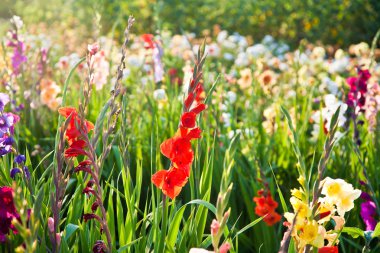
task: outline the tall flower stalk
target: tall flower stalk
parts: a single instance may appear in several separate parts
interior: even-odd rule
[[[111,135],[115,130],[120,108],[117,98],[120,94],[121,85],[121,81],[123,77],[124,63],[126,55],[126,47],[129,41],[129,32],[135,19],[131,16],[128,21],[128,25],[125,31],[125,39],[122,47],[120,64],[118,66],[116,80],[110,98],[104,106],[95,124],[95,125],[86,120],[86,111],[90,100],[93,77],[93,58],[99,50],[98,44],[89,45],[86,61],[88,69],[88,74],[83,89],[83,100],[79,107],[78,112],[75,108],[69,107],[60,108],[59,113],[66,118],[66,137],[70,146],[64,152],[65,158],[77,157],[81,155],[87,158],[82,161],[75,167],[74,172],[78,172],[82,171],[90,175],[91,179],[88,180],[82,193],[89,195],[93,195],[95,199],[91,207],[92,213],[85,213],[83,217],[85,221],[92,219],[97,220],[100,224],[101,232],[104,232],[107,240],[107,245],[102,241],[97,241],[93,248],[93,252],[112,252],[113,247],[111,233],[106,219],[107,215],[103,200],[103,190],[100,182],[101,178],[101,173],[104,162],[108,155],[115,140],[113,139],[109,141]],[[97,156],[96,149],[101,136],[103,150],[101,154]],[[92,129],[94,132],[90,139],[89,134]],[[101,215],[95,214],[99,207]]]
[[[174,199],[181,191],[182,187],[186,184],[190,174],[191,165],[194,159],[194,153],[191,146],[191,140],[201,138],[201,129],[196,124],[196,117],[207,107],[199,97],[199,90],[203,88],[201,83],[202,73],[202,67],[206,57],[204,43],[203,46],[199,48],[194,69],[193,70],[193,76],[190,82],[187,93],[183,102],[183,107],[178,129],[174,136],[164,141],[160,146],[161,153],[165,156],[170,159],[171,162],[169,170],[161,170],[152,175],[151,179],[154,185],[161,189],[164,195]]]

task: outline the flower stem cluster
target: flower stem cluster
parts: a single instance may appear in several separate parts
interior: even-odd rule
[[[187,94],[184,100],[183,110],[180,121],[178,130],[174,136],[164,141],[160,146],[161,153],[171,160],[171,167],[167,170],[161,170],[152,175],[151,181],[167,196],[173,199],[181,192],[182,187],[186,184],[190,174],[191,165],[194,159],[194,153],[191,146],[191,140],[201,138],[201,129],[196,124],[196,118],[202,111],[206,109],[206,105],[197,99],[198,90],[201,89],[202,67],[205,59],[204,48],[202,52],[201,49],[198,53],[197,61],[194,68],[193,77],[190,83]]]

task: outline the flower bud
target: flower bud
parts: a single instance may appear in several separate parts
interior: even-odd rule
[[[59,248],[61,241],[61,233],[56,233],[56,240],[57,248]]]
[[[219,248],[219,252],[222,253],[226,253],[230,250],[231,246],[227,241],[226,243],[222,244],[223,245]]]
[[[48,220],[48,228],[50,233],[54,233],[55,227],[54,223],[54,219],[51,217],[49,217]]]
[[[211,226],[211,234],[212,236],[216,236],[218,233],[220,226],[219,222],[215,219],[213,219]]]

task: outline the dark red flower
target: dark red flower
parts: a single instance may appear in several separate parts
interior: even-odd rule
[[[101,219],[98,215],[91,213],[86,213],[88,214],[83,214],[83,218],[86,223],[88,220],[94,219],[99,221],[100,223]]]
[[[0,204],[1,202],[0,209],[0,243],[5,242],[6,240],[6,236],[9,232],[9,230],[14,230],[12,231],[16,232],[16,230],[12,224],[12,220],[15,218],[18,219],[19,215],[15,207],[13,199],[13,189],[9,187],[5,186],[1,187],[0,188]]]
[[[336,246],[326,246],[318,249],[318,253],[339,253],[338,247]]]
[[[92,251],[93,249],[93,253],[105,253],[107,252],[107,248],[104,242],[100,240],[98,240],[94,245]]]
[[[74,168],[74,172],[84,171],[85,172],[89,173],[93,172],[91,170],[91,166],[92,164],[90,160],[85,160],[81,162]]]

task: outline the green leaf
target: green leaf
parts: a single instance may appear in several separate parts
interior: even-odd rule
[[[176,242],[180,224],[183,216],[183,214],[186,208],[186,205],[184,205],[177,211],[170,225],[168,235],[166,241],[167,239],[167,243],[170,248],[174,248]]]
[[[38,193],[37,197],[35,201],[33,210],[35,215],[37,216],[35,217],[40,217],[41,213],[41,209],[43,202],[44,194],[45,190],[42,186]]]
[[[233,239],[237,236],[243,233],[247,230],[254,226],[261,221],[264,217],[261,217],[253,221],[238,231]]]
[[[66,226],[65,233],[65,240],[67,241],[76,231],[79,227],[80,226],[70,223]]]
[[[331,120],[331,122],[329,128],[329,132],[332,133],[333,131],[337,126],[339,116],[341,107],[339,106],[337,110],[335,112]]]
[[[215,214],[216,214],[216,207],[212,204],[206,201],[198,199],[194,200],[193,200],[187,203],[186,205],[192,204],[196,204],[205,206],[206,207],[212,212]]]
[[[135,244],[143,238],[144,237],[139,237],[139,238],[121,247],[117,250],[118,253],[122,252],[129,248],[131,246]]]
[[[354,227],[344,227],[342,231],[343,233],[347,233],[349,235],[354,238],[358,238],[359,236],[364,238],[364,231],[358,228]]]
[[[372,237],[373,238],[380,236],[380,222],[378,222],[373,232]]]

